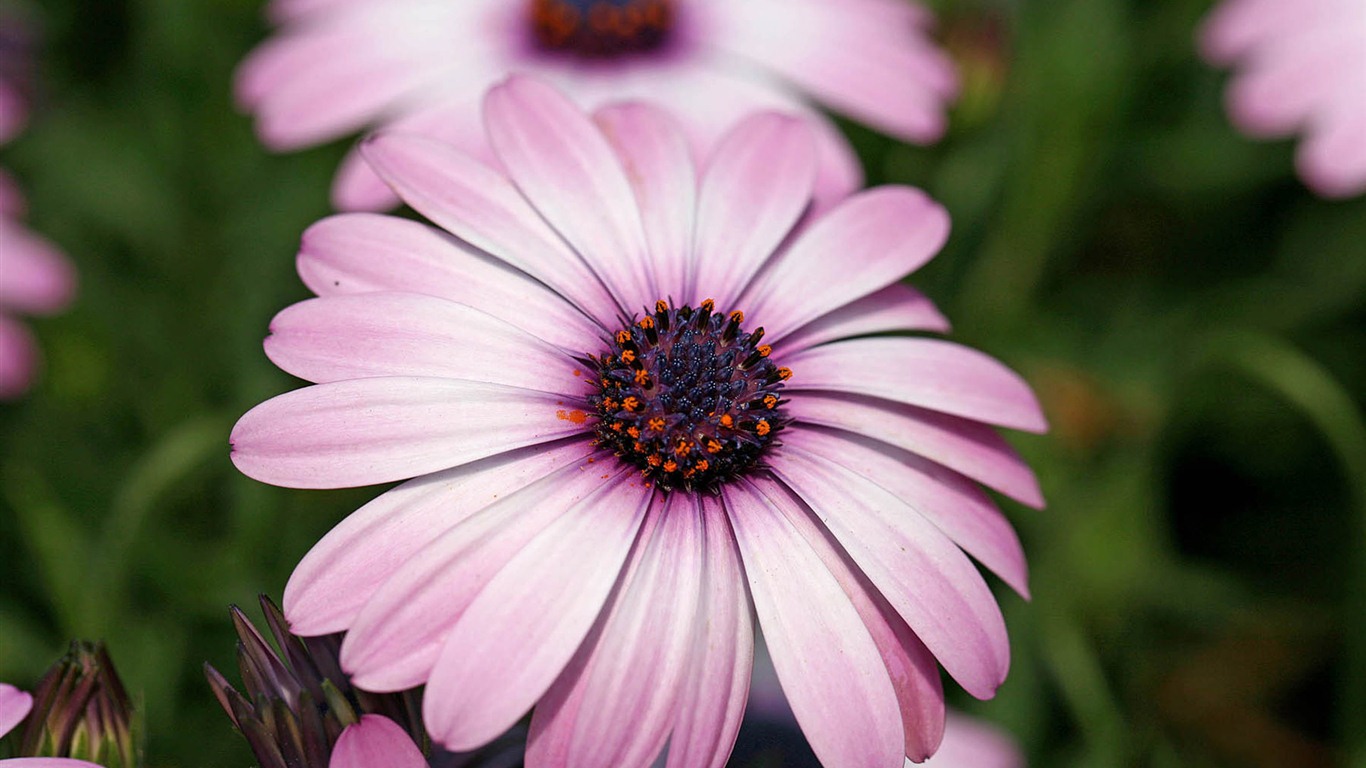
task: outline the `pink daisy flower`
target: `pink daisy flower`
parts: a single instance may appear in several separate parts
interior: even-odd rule
[[[919,190],[887,186],[853,196],[813,221],[803,221],[817,175],[817,151],[806,121],[765,112],[747,119],[721,140],[705,168],[694,167],[683,130],[666,114],[644,104],[608,106],[590,117],[541,81],[516,77],[490,91],[484,108],[489,140],[502,171],[425,137],[386,133],[365,142],[365,157],[400,197],[438,226],[373,214],[345,214],[316,223],[304,236],[298,271],[319,297],[290,307],[275,318],[264,347],[277,366],[317,384],[266,401],[241,418],[232,433],[233,461],[248,476],[286,487],[331,488],[409,480],[348,517],[304,558],[285,591],[285,611],[296,633],[347,632],[340,659],[358,687],[387,692],[425,683],[424,720],[431,736],[451,750],[470,750],[503,732],[534,705],[527,765],[645,766],[669,742],[668,766],[720,766],[733,743],[748,690],[756,613],[796,718],[824,764],[896,767],[934,752],[944,721],[937,661],[974,696],[990,697],[1007,674],[1009,647],[1000,609],[969,553],[1024,594],[1026,562],[1013,529],[974,480],[1033,506],[1043,504],[1033,474],[990,425],[1042,432],[1046,424],[1028,384],[997,361],[948,341],[883,332],[946,330],[948,324],[925,297],[896,281],[931,259],[949,234],[948,214]]]
[[[1227,107],[1232,120],[1244,132],[1258,138],[1279,138],[1303,133],[1296,160],[1299,174],[1308,186],[1323,197],[1350,197],[1366,191],[1366,4],[1358,0],[1225,0],[1204,23],[1200,38],[1202,53],[1211,63],[1239,68],[1227,93]]]
[[[239,104],[256,115],[260,139],[275,150],[293,150],[341,137],[373,125],[439,138],[487,160],[491,158],[479,118],[479,101],[490,86],[513,72],[531,73],[554,84],[588,109],[630,97],[683,107],[684,128],[694,147],[705,149],[744,115],[765,108],[805,115],[816,132],[821,158],[817,198],[835,201],[860,186],[862,170],[839,130],[816,110],[808,98],[904,140],[925,144],[938,139],[945,129],[945,104],[957,95],[957,78],[951,62],[929,37],[932,15],[921,6],[900,0],[400,0],[273,0],[269,12],[284,30],[252,53],[239,70],[236,87]],[[343,165],[333,189],[334,204],[346,210],[380,210],[397,203],[393,194],[354,150]]]

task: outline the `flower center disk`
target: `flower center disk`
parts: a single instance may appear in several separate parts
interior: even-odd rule
[[[601,445],[613,449],[619,458],[638,467],[660,489],[708,489],[735,478],[752,468],[790,420],[782,414],[780,390],[792,371],[776,366],[769,358],[771,347],[760,344],[764,331],[743,332],[744,313],[717,314],[710,299],[695,309],[686,305],[675,308],[663,300],[656,303],[655,310],[615,334],[607,352],[594,360],[598,368],[596,391],[588,397],[599,418],[596,430]]]
[[[658,48],[666,42],[675,20],[674,0],[531,0],[530,16],[536,41],[543,49],[570,53],[589,58],[610,58],[626,54],[645,52]]]

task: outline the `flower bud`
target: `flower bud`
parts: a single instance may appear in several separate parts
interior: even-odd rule
[[[135,768],[138,764],[138,751],[135,744],[132,705],[103,644],[73,640],[68,653],[48,670],[34,691],[32,709],[21,736],[19,755],[33,757],[63,757],[90,761],[109,768]]]

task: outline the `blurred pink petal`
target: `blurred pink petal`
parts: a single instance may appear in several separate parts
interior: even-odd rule
[[[1366,192],[1366,5],[1356,0],[1226,0],[1209,15],[1200,33],[1200,49],[1211,63],[1236,68],[1227,96],[1228,111],[1235,124],[1251,136],[1276,139],[1302,133],[1296,168],[1304,182],[1321,197],[1345,198]]]

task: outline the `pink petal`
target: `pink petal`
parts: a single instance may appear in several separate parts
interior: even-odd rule
[[[882,441],[927,458],[986,485],[1028,506],[1042,509],[1044,500],[1034,473],[1018,454],[992,428],[977,422],[876,398],[808,392],[786,404],[787,413],[800,422],[834,427]]]
[[[728,484],[722,491],[742,557],[756,611],[780,681],[795,715],[815,754],[824,765],[899,768],[903,762],[904,733],[897,698],[877,646],[845,591],[801,535],[763,495],[750,484]]]
[[[32,384],[39,365],[39,356],[37,348],[29,331],[21,322],[0,313],[0,399],[12,399],[26,392]]]
[[[480,106],[486,89],[506,75],[491,59],[482,66],[472,66],[444,82],[441,92],[424,93],[404,105],[407,113],[390,115],[385,121],[385,131],[417,134],[468,152],[478,161],[490,166],[497,166],[497,160],[488,146]],[[359,147],[354,147],[345,157],[333,182],[332,197],[335,208],[347,211],[378,211],[391,209],[399,204],[399,198],[370,167]]]
[[[419,551],[480,510],[569,465],[581,466],[596,451],[586,439],[510,452],[452,469],[415,479],[385,493],[347,517],[312,548],[295,569],[284,591],[284,608],[294,633],[306,636],[344,631],[353,625],[360,610],[391,576],[417,556]]]
[[[784,433],[784,444],[796,447],[815,455],[825,456],[894,494],[1022,595],[1028,598],[1028,569],[1022,546],[1009,522],[975,484],[959,475],[907,452],[847,432],[795,429]]]
[[[424,701],[424,719],[434,739],[453,751],[467,750],[485,744],[511,726],[540,698],[565,667],[597,619],[641,527],[653,491],[634,482],[629,486],[620,483],[604,485],[578,508],[554,520],[492,579],[453,627],[427,685]]]
[[[896,693],[901,713],[905,754],[913,760],[921,760],[933,752],[943,736],[945,710],[943,693],[938,666],[933,656],[879,592],[873,587],[819,522],[813,512],[780,483],[767,479],[755,479],[755,490],[767,499],[801,535],[844,589],[876,644]]]
[[[616,105],[597,110],[594,120],[616,153],[631,185],[640,212],[656,275],[655,292],[662,298],[671,296],[676,302],[689,303],[693,298],[684,293],[691,267],[692,248],[697,187],[696,173],[687,139],[671,115],[657,108],[637,103]]]
[[[719,500],[711,495],[701,497],[701,519],[705,529],[705,553],[702,601],[694,628],[691,662],[679,700],[666,768],[722,768],[727,762],[738,734],[748,695],[754,648],[754,636],[748,595],[743,586],[745,578],[736,544],[725,512]]]
[[[1231,119],[1245,132],[1258,137],[1278,137],[1288,135],[1305,126],[1329,106],[1340,100],[1366,100],[1366,31],[1354,34],[1335,24],[1309,30],[1298,35],[1275,38],[1231,83],[1227,96]],[[1366,25],[1366,12],[1360,22]]]
[[[1022,378],[996,360],[976,350],[942,340],[917,338],[866,338],[838,342],[782,356],[782,364],[792,369],[794,375],[787,385],[790,390],[818,390],[869,395],[994,424],[1034,432],[1045,432],[1048,426],[1033,392]]]
[[[33,706],[33,700],[31,695],[11,685],[0,683],[0,737],[2,737],[23,721]]]
[[[389,291],[424,293],[467,305],[501,319],[551,343],[570,348],[600,338],[603,329],[560,296],[524,274],[472,248],[444,232],[421,223],[395,217],[359,213],[333,216],[313,224],[304,234],[297,261],[298,271],[305,284],[319,296]]]
[[[376,30],[334,23],[324,30],[287,34],[268,41],[249,55],[238,71],[235,87],[238,102],[257,114],[257,131],[263,143],[275,150],[298,149],[349,134],[372,122],[406,93],[415,90],[433,77],[432,67],[413,55],[396,55],[375,43]]]
[[[547,391],[576,398],[587,393],[581,363],[573,361],[567,353],[497,318],[462,304],[416,293],[366,293],[305,300],[282,311],[273,319],[264,346],[267,356],[283,370],[301,378],[318,383],[376,376],[430,377],[460,379]]]
[[[794,351],[846,338],[894,332],[927,331],[946,333],[950,330],[949,322],[928,298],[913,288],[897,283],[848,304],[802,326],[781,338],[783,349]],[[769,336],[776,342],[778,337]]]
[[[334,488],[363,486],[420,476],[506,451],[584,432],[584,412],[551,394],[496,385],[449,379],[380,377],[319,384],[284,394],[256,406],[239,420],[231,435],[232,459],[241,472],[260,481],[295,488]]]
[[[938,752],[925,763],[926,768],[1025,768],[1026,762],[1019,748],[1005,732],[984,721],[980,721],[957,712],[949,711],[943,743]]]
[[[521,191],[542,216],[578,252],[628,312],[661,298],[641,223],[641,215],[625,172],[603,134],[582,111],[552,87],[529,77],[515,75],[489,92],[485,99],[484,114],[491,145]]]
[[[562,295],[600,323],[614,326],[620,307],[584,263],[561,240],[504,176],[452,148],[417,136],[384,133],[366,140],[363,150],[372,167],[412,207],[464,241],[531,275]]]
[[[427,768],[426,759],[406,731],[391,720],[379,715],[368,714],[362,716],[359,722],[344,729],[335,744],[328,768]]]
[[[716,33],[714,44],[738,56],[752,59],[815,96],[821,102],[905,140],[928,144],[938,139],[946,128],[945,103],[957,96],[957,78],[952,62],[908,19],[899,24],[890,20],[888,10],[878,14],[861,13],[842,2],[813,2],[809,0],[762,0],[728,7],[725,26]]]
[[[774,473],[809,505],[864,573],[949,672],[972,696],[989,699],[1005,678],[1009,665],[1009,644],[1003,619],[991,591],[967,557],[937,528],[892,493],[854,471],[786,444],[771,460]]]
[[[600,497],[602,489],[633,483],[634,472],[615,467],[604,473],[587,460],[567,465],[479,510],[443,533],[433,535],[428,546],[421,548],[396,570],[367,601],[351,625],[342,648],[341,662],[359,686],[369,690],[388,691],[400,690],[424,683],[430,675],[453,626],[492,578],[531,541],[564,515],[585,515],[585,505]],[[492,481],[511,481],[506,469],[494,469],[503,476]]]
[[[1298,149],[1296,163],[1301,177],[1319,195],[1330,198],[1349,198],[1366,192],[1366,91],[1360,88],[1347,94],[1335,112],[1320,119],[1319,124],[1311,125],[1308,134]]]
[[[747,314],[761,322],[775,341],[811,321],[889,285],[928,262],[946,242],[950,224],[947,212],[921,191],[906,187],[886,187],[870,190],[851,197],[812,224],[785,253],[755,279],[742,299]]]
[[[70,303],[75,291],[75,273],[68,261],[52,244],[15,222],[0,219],[0,308],[31,314],[49,314],[62,309]]]
[[[801,120],[775,114],[761,114],[748,118],[722,139],[710,158],[701,182],[698,204],[695,256],[697,272],[691,293],[702,298],[713,298],[723,312],[741,308],[734,305],[753,276],[782,243],[810,203],[817,162],[810,128]]]
[[[619,583],[592,632],[534,710],[527,752],[527,765],[590,768],[646,768],[660,752],[672,726],[683,677],[692,660],[694,629],[702,583],[705,543],[700,512],[692,496],[676,493],[656,498]]]

